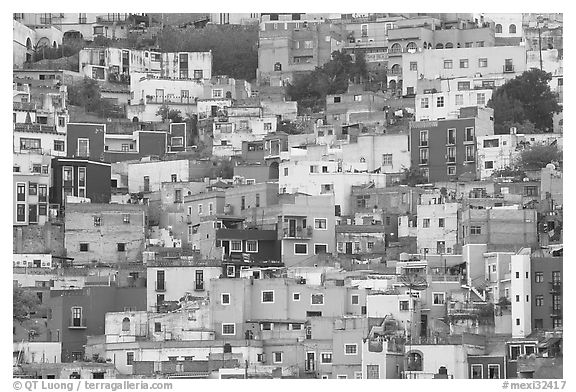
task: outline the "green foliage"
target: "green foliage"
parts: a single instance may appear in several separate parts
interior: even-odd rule
[[[31,292],[16,286],[13,286],[13,321],[22,322],[29,318],[30,313],[35,311],[38,309],[39,301],[38,297]]]
[[[364,56],[360,54],[356,56],[356,62],[353,62],[350,55],[336,51],[332,53],[332,59],[321,68],[317,67],[314,71],[296,77],[292,84],[289,85],[287,91],[292,100],[298,101],[298,108],[301,113],[306,111],[319,112],[325,108],[325,103],[326,95],[346,93],[350,81],[360,82],[368,77],[368,72]]]
[[[256,78],[256,70],[258,66],[258,26],[213,25],[209,25],[202,29],[189,29],[182,31],[167,26],[158,36],[158,44],[161,50],[165,52],[196,51],[212,51],[213,61],[213,75],[227,75],[234,78],[251,81]]]
[[[538,69],[531,69],[504,84],[495,91],[489,104],[494,110],[495,132],[501,134],[509,132],[509,127],[516,123],[523,124],[527,121],[533,124],[536,129],[540,131],[547,131],[553,128],[553,117],[554,113],[559,113],[562,109],[558,102],[558,95],[550,90],[548,83],[551,79],[551,74],[545,72]]]
[[[84,107],[86,111],[91,112],[97,111],[101,108],[102,102],[99,85],[96,80],[86,77],[80,83],[69,86],[68,91],[68,97],[70,105],[80,106]]]
[[[400,182],[400,184],[405,185],[414,186],[418,184],[425,184],[429,182],[427,178],[423,173],[421,169],[417,168],[412,168],[408,169],[403,169],[403,178]]]
[[[525,177],[526,175],[524,171],[520,169],[516,168],[512,166],[508,166],[502,169],[493,171],[492,177],[496,178],[501,177],[513,177],[519,179],[519,180]]]
[[[211,176],[213,178],[220,177],[224,179],[232,179],[234,175],[234,164],[230,161],[220,160],[215,162],[215,166],[212,171]]]
[[[561,151],[556,144],[549,145],[547,144],[536,144],[524,149],[521,153],[518,164],[518,168],[522,170],[538,170],[544,168],[547,164],[552,163],[560,164],[563,159]]]
[[[164,121],[169,120],[170,122],[179,123],[184,121],[179,110],[173,109],[171,109],[165,104],[160,107],[156,113],[156,115],[160,116],[163,122]]]

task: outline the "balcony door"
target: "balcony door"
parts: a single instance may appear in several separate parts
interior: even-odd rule
[[[296,237],[296,219],[289,219],[289,237]]]

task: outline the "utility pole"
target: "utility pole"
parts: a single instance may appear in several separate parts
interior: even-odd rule
[[[537,18],[537,24],[539,40],[539,57],[540,69],[542,72],[543,68],[542,55],[541,34],[541,30],[542,16],[539,15]]]

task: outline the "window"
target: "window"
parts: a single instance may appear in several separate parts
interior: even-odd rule
[[[235,266],[233,265],[228,265],[226,268],[226,272],[228,277],[235,277]]]
[[[362,24],[361,27],[361,36],[364,37],[368,37],[368,24]]]
[[[308,253],[307,246],[309,245],[305,244],[294,244],[294,254],[300,254],[305,255]]]
[[[485,169],[493,169],[494,165],[493,166],[494,162],[495,161],[485,161]]]
[[[486,58],[479,58],[478,61],[478,67],[481,68],[486,68],[488,65],[488,59]]]
[[[488,378],[491,379],[499,379],[500,377],[500,365],[496,364],[489,364],[488,367]]]
[[[246,252],[251,253],[257,253],[258,251],[258,241],[256,240],[247,240],[246,243]]]
[[[23,183],[18,183],[17,186],[17,201],[25,201],[26,199],[26,185]]]
[[[20,138],[20,150],[30,150],[41,149],[41,139],[24,138]]]
[[[262,303],[274,303],[274,291],[262,291],[262,297],[261,295],[262,300]]]
[[[407,300],[402,300],[400,301],[399,302],[399,310],[402,311],[409,311],[409,301]]]
[[[155,322],[154,325],[154,332],[157,333],[162,332],[162,326],[161,322]]]
[[[194,70],[194,79],[202,79],[203,77],[203,71],[201,70]]]
[[[341,98],[340,96],[336,96],[333,98],[333,102],[335,103],[339,103],[341,102]]]
[[[89,244],[87,243],[80,243],[79,246],[81,252],[88,252],[89,248]]]
[[[445,293],[433,293],[433,305],[444,305],[445,303]]]
[[[379,379],[379,365],[367,365],[366,369],[367,379]]]
[[[77,155],[80,157],[88,157],[89,155],[89,139],[83,138],[79,138],[77,141]]]
[[[311,304],[314,305],[323,305],[324,303],[324,294],[318,293],[320,294],[312,294],[311,297]]]
[[[420,151],[420,158],[419,163],[423,165],[427,164],[428,162],[428,149],[426,148],[421,148]]]
[[[465,130],[465,142],[470,142],[474,141],[474,128],[472,127],[467,127]]]
[[[515,34],[516,32],[516,28],[515,24],[511,24],[509,27],[509,33],[511,34]]]
[[[468,59],[460,59],[459,64],[460,62],[460,68],[468,68],[469,64],[469,63]]]
[[[209,203],[209,215],[212,215],[213,213],[213,203]],[[257,195],[257,208],[259,205],[259,196],[257,193],[256,197]]]
[[[417,71],[417,62],[411,62],[410,61],[409,66],[410,71]]]
[[[38,209],[38,214],[41,216],[46,216],[47,214],[47,205],[45,204],[39,204]]]
[[[438,223],[439,221],[439,227],[443,227],[441,228],[445,227],[445,218],[439,218]]]
[[[422,221],[422,227],[425,228],[429,228],[430,226],[430,219],[428,218],[424,218]]]
[[[471,226],[470,229],[470,234],[473,235],[480,235],[481,233],[481,226]]]
[[[345,344],[345,355],[356,355],[357,353],[357,344]]]
[[[134,352],[127,352],[126,355],[126,365],[131,366],[133,365],[134,359]]]
[[[354,100],[355,102],[359,102],[362,101],[362,95],[354,95]]]
[[[332,362],[332,352],[324,352],[320,354],[321,363],[324,364],[331,364]]]
[[[496,24],[495,28],[495,32],[498,33],[502,33],[502,25],[500,24]]]
[[[95,227],[100,226],[101,226],[101,217],[99,217],[95,216],[94,218],[93,216],[94,226],[97,226]]]
[[[429,108],[429,99],[427,98],[421,98],[421,108]]]
[[[314,220],[314,228],[318,230],[327,230],[327,219],[325,218],[317,218],[315,219]]]
[[[230,251],[233,252],[242,252],[242,241],[240,240],[231,240],[230,243]]]
[[[510,348],[510,360],[517,360],[518,358],[521,354],[521,346],[517,345],[511,345]],[[517,319],[517,322],[519,322],[519,319]],[[519,325],[519,323],[516,324]]]
[[[222,335],[235,335],[235,324],[231,323],[229,324],[222,324]]]
[[[538,187],[536,186],[525,186],[524,189],[524,195],[527,196],[538,196]]]
[[[123,243],[117,243],[117,251],[120,252],[124,252],[125,250],[125,245],[127,244]]]
[[[291,325],[291,329],[294,330],[302,330],[302,324],[294,323],[292,324]]]
[[[222,98],[223,94],[223,90],[221,89],[212,89],[212,98]]]
[[[463,95],[461,94],[456,94],[455,97],[455,105],[460,106],[462,106],[464,104],[463,99]]]
[[[444,97],[442,96],[438,97],[437,96],[436,106],[439,107],[444,107]]]
[[[393,154],[383,154],[382,157],[382,166],[392,166],[393,164]]]
[[[304,41],[304,49],[312,49],[313,47],[313,41],[306,40],[308,41]]]
[[[122,331],[125,332],[130,331],[130,319],[127,317],[125,317],[122,322]]]
[[[273,355],[273,362],[276,363],[282,363],[282,352],[274,352]]]
[[[485,93],[477,93],[476,96],[477,105],[485,105],[486,101]]]
[[[483,367],[482,365],[478,364],[479,365],[473,364],[475,365],[471,365],[472,377],[472,379],[482,379]]]
[[[241,205],[240,209],[242,210],[246,209],[246,201],[245,196],[242,196],[241,199]]]
[[[451,69],[453,68],[453,64],[452,60],[444,60],[444,69]]]
[[[420,133],[419,146],[428,146],[428,131],[426,130],[421,130]]]
[[[300,301],[300,293],[293,293],[293,301]]]
[[[177,174],[171,174],[171,182],[177,182]]]
[[[447,147],[447,151],[446,158],[447,163],[455,163],[456,161],[456,147]],[[452,144],[454,144],[453,142]]]
[[[222,293],[221,296],[221,304],[224,305],[229,305],[230,303],[230,294],[228,293]]]
[[[325,244],[314,244],[314,254],[326,254],[327,252],[327,245]]]
[[[544,273],[542,272],[535,272],[535,282],[538,283],[543,283],[544,281]]]
[[[466,145],[465,148],[465,153],[466,161],[473,161],[475,160],[474,153],[474,145]]]
[[[470,90],[470,82],[468,81],[464,81],[462,82],[458,82],[458,84],[457,86],[459,91],[466,90]]]

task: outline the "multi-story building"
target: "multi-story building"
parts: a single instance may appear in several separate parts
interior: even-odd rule
[[[496,46],[508,46],[519,45],[523,39],[523,13],[483,13],[484,20],[488,23],[492,22],[494,31],[495,43]]]
[[[326,113],[327,123],[331,125],[342,125],[352,123],[351,118],[354,114],[363,113],[367,115],[373,115],[381,119],[383,115],[384,107],[387,99],[382,95],[369,91],[355,91],[351,88],[347,93],[331,95],[326,95]],[[378,112],[382,113],[378,117]]]
[[[537,221],[536,217],[537,213],[535,209],[523,209],[517,206],[504,206],[502,207],[494,207],[490,209],[479,209],[467,208],[460,212],[460,224],[463,228],[458,233],[461,244],[487,244],[490,251],[516,251],[523,247],[533,246],[538,243],[537,234]]]
[[[436,197],[426,198],[422,194],[422,202],[417,207],[418,226],[417,237],[417,247],[420,253],[425,254],[431,254],[458,253],[458,211],[461,204],[453,202],[448,202],[441,197]]]
[[[330,61],[332,52],[339,50],[343,39],[340,26],[321,20],[296,20],[294,21],[278,21],[262,22],[260,26],[258,56],[259,61],[257,74],[258,84],[277,86],[282,86],[288,81],[292,81],[297,73],[310,72]]]
[[[203,298],[207,297],[211,289],[212,281],[219,278],[222,272],[220,261],[214,260],[195,261],[191,258],[182,257],[179,259],[164,258],[156,256],[154,260],[148,260],[146,296],[147,310],[150,312],[159,312],[162,304],[166,302],[177,302],[187,295],[191,295]]]
[[[65,246],[69,257],[73,257],[76,264],[103,263],[122,263],[135,262],[141,260],[145,244],[147,220],[146,213],[146,207],[141,205],[121,204],[70,203],[66,205],[65,222]]]
[[[522,150],[531,146],[540,144],[547,145],[556,145],[561,149],[563,138],[561,134],[553,134],[549,133],[539,134],[516,134],[514,128],[510,134],[502,135],[496,135],[478,136],[476,140],[477,144],[477,166],[479,173],[480,179],[486,179],[492,176],[494,172],[514,165],[520,156]]]
[[[124,133],[120,134],[106,133],[104,141],[104,160],[111,163],[141,159],[147,156],[153,156],[162,159],[168,151],[168,146],[167,148],[169,132],[152,130],[137,130],[130,133]],[[170,140],[171,145],[178,145],[177,141]]]
[[[130,193],[159,191],[163,182],[186,182],[206,177],[211,168],[208,162],[200,162],[192,160],[182,159],[167,160],[161,161],[143,158],[140,162],[129,163],[128,168],[128,188]]]
[[[79,52],[80,72],[88,77],[99,80],[108,80],[130,82],[135,78],[139,78],[143,75],[134,75],[134,73],[142,73],[151,74],[161,78],[176,79],[192,79],[203,80],[212,78],[212,52],[191,52],[163,53],[154,51],[127,49],[109,47],[107,48],[85,48]]]
[[[459,82],[456,90],[445,90],[438,92],[433,89],[422,93],[416,94],[415,121],[434,121],[448,119],[458,118],[460,114],[460,108],[465,107],[477,106],[484,109],[492,96],[493,89],[487,88],[476,88],[476,86],[471,87],[470,81]]]
[[[58,131],[57,127],[45,125],[37,124],[16,123],[13,129],[13,139],[14,143],[13,152],[19,153],[33,152],[58,157],[66,157],[66,131]]]
[[[51,184],[50,172],[51,166],[51,156],[31,152],[14,153],[13,168],[13,194],[14,196],[13,225],[28,225],[33,224],[44,225],[49,219],[49,192]]]
[[[457,178],[464,173],[468,173],[474,179],[476,175],[476,137],[493,134],[493,124],[491,120],[485,121],[473,115],[466,115],[461,108],[460,118],[434,121],[422,121],[412,122],[410,126],[411,138],[411,156],[413,168],[419,168],[428,179],[433,182],[440,181],[446,181]]]
[[[551,252],[550,255],[541,255],[535,252],[530,259],[531,301],[531,321],[533,330],[546,330],[548,331],[562,329],[563,325],[563,258],[560,256],[554,256],[555,252]]]
[[[360,134],[354,143],[342,144],[342,155],[347,161],[363,163],[367,164],[367,170],[371,172],[378,169],[381,173],[398,173],[411,167],[411,161],[409,147],[409,134]]]
[[[33,56],[37,48],[46,47],[54,48],[59,47],[62,43],[62,32],[52,26],[42,26],[37,23],[33,23],[29,24],[22,20],[24,14],[14,14],[13,27],[13,67],[16,69],[22,68],[25,63],[29,63],[33,61]]]
[[[407,94],[409,90],[415,92],[418,84],[424,79],[434,80],[439,78],[450,79],[469,78],[479,74],[484,78],[502,78],[511,79],[527,70],[526,65],[526,48],[522,46],[499,46],[497,47],[485,47],[459,48],[439,50],[430,50],[414,53],[407,53],[402,56],[402,88],[403,94]]]
[[[86,158],[95,161],[102,161],[104,157],[105,145],[106,124],[82,123],[69,123],[66,132],[67,158]]]
[[[109,203],[111,196],[111,164],[96,160],[77,158],[52,158],[52,179],[50,193],[50,203],[55,204],[61,207],[65,206],[67,197],[71,196],[90,199],[94,203]]]

